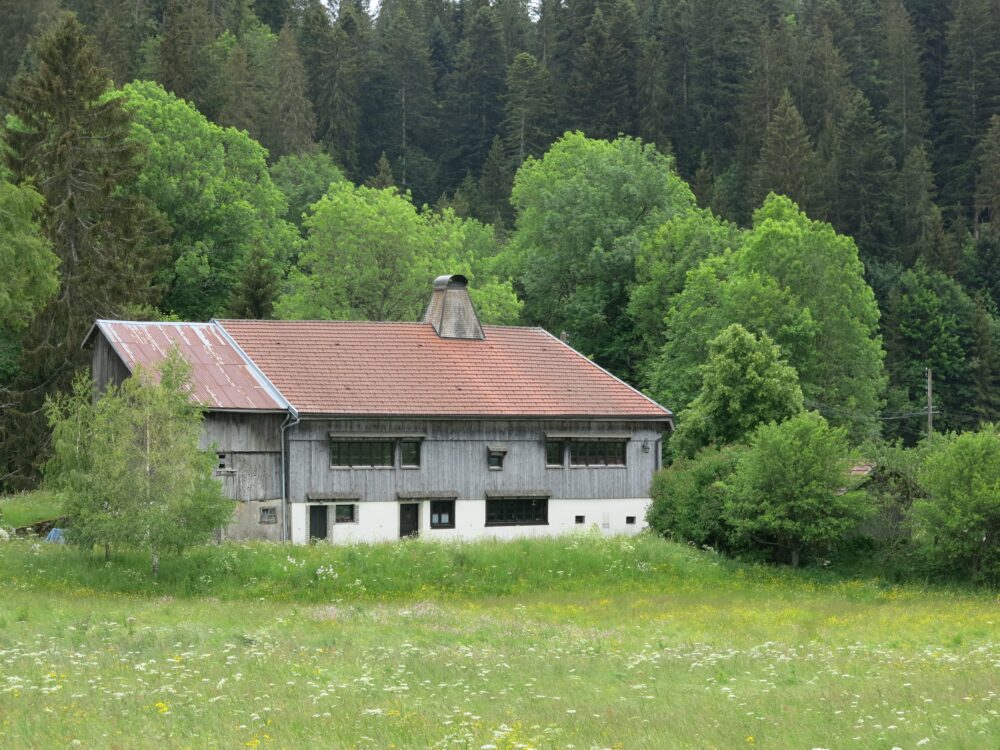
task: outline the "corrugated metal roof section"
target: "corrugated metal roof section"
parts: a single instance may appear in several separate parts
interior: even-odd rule
[[[669,421],[671,413],[539,328],[485,327],[486,339],[448,339],[439,337],[430,324],[320,321],[259,321],[223,320],[217,321],[282,394],[302,413],[320,415],[619,418],[633,418]]]
[[[99,320],[96,325],[129,369],[133,370],[140,363],[145,370],[154,370],[175,345],[192,367],[193,395],[198,403],[208,409],[233,410],[286,410],[287,404],[281,395],[245,356],[220,327],[213,323],[184,323],[138,322]]]

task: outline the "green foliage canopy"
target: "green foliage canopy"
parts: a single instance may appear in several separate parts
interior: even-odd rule
[[[205,320],[242,304],[233,297],[239,282],[254,260],[263,256],[282,269],[287,263],[289,252],[296,247],[295,227],[284,219],[288,207],[285,198],[271,180],[265,160],[266,151],[245,133],[213,124],[190,105],[154,83],[139,81],[125,86],[126,107],[134,119],[132,138],[146,148],[147,156],[136,189],[164,215],[171,228],[172,263],[159,277],[165,287],[164,308],[186,320]]]
[[[823,552],[837,543],[865,517],[865,494],[857,491],[843,491],[848,480],[849,452],[845,428],[831,428],[817,412],[803,412],[780,424],[771,423],[757,429],[728,486],[724,517],[732,527],[734,538],[757,547],[771,547],[798,566],[802,554]]]
[[[0,175],[0,330],[21,329],[55,292],[58,286],[57,270],[60,259],[52,252],[50,243],[42,235],[37,216],[42,204],[42,197],[29,185],[15,185],[8,182]]]
[[[277,302],[277,317],[302,319],[418,320],[429,298],[432,279],[443,273],[463,273],[471,279],[470,292],[484,322],[510,323],[516,321],[519,305],[510,282],[492,274],[497,251],[491,230],[476,221],[458,218],[450,210],[440,214],[416,208],[408,198],[395,190],[355,186],[345,181],[331,184],[327,193],[317,202],[305,223],[309,235],[298,265],[290,274],[287,293]]]
[[[671,158],[633,138],[619,138],[611,142],[589,139],[580,133],[567,133],[540,159],[528,159],[517,173],[511,198],[518,217],[510,251],[516,281],[523,294],[526,319],[554,331],[567,331],[574,346],[621,376],[632,374],[635,336],[626,313],[628,296],[635,279],[635,262],[644,237],[667,220],[694,210],[694,198],[688,186],[676,175]]]
[[[179,551],[210,538],[214,530],[226,524],[232,516],[232,503],[223,496],[221,485],[213,476],[217,456],[199,448],[202,414],[190,400],[190,367],[174,349],[153,375],[140,370],[122,384],[92,403],[92,384],[80,377],[71,393],[49,400],[46,411],[53,431],[54,456],[47,466],[46,479],[52,488],[65,493],[64,512],[71,518],[68,539],[87,550],[97,544],[151,551],[153,576],[157,574],[160,551]]]
[[[701,367],[703,389],[686,410],[679,415],[679,426],[670,443],[672,451],[678,455],[693,456],[696,451],[706,445],[720,446],[739,441],[760,424],[780,422],[802,410],[803,398],[795,370],[782,360],[779,349],[765,333],[757,337],[737,323],[725,328],[710,344],[708,361]]]
[[[930,496],[916,502],[914,506],[918,537],[929,549],[930,554],[954,572],[970,574],[974,580],[995,584],[1000,582],[1000,430],[994,425],[985,425],[980,431],[949,435],[940,439],[924,462],[918,478]]]

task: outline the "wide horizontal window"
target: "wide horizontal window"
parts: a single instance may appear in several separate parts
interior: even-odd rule
[[[330,445],[332,466],[347,467],[394,467],[395,440],[382,441],[375,440],[353,441],[347,441],[333,440]]]
[[[486,502],[486,525],[543,525],[548,523],[547,516],[548,498],[488,498]]]
[[[626,462],[626,442],[617,440],[605,440],[603,441],[575,441],[570,443],[571,465],[576,466],[623,466]]]

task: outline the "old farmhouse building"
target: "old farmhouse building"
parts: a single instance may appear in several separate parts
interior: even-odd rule
[[[238,502],[234,521],[224,534],[231,539],[374,541],[417,535],[436,538],[554,534],[594,524],[608,533],[633,533],[644,527],[651,477],[660,464],[662,432],[672,428],[672,414],[540,328],[480,326],[462,275],[437,278],[424,319],[419,323],[223,320],[195,324],[98,320],[85,343],[93,351],[93,374],[99,388],[125,380],[138,365],[151,370],[175,345],[193,367],[193,397],[206,409],[202,444],[219,452],[217,473],[228,496]]]

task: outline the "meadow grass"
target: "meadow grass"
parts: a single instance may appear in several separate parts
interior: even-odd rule
[[[57,494],[48,492],[38,491],[8,496],[0,496],[0,527],[7,528],[18,528],[39,522],[57,518],[61,515],[61,500]]]
[[[886,748],[999,748],[1000,738],[1000,600],[992,593],[900,586],[738,564],[653,538],[611,539],[582,535],[551,540],[455,545],[416,543],[343,548],[228,545],[201,549],[165,564],[161,581],[151,583],[143,556],[116,557],[110,564],[70,549],[22,541],[0,546],[0,747],[201,748],[580,748]]]

